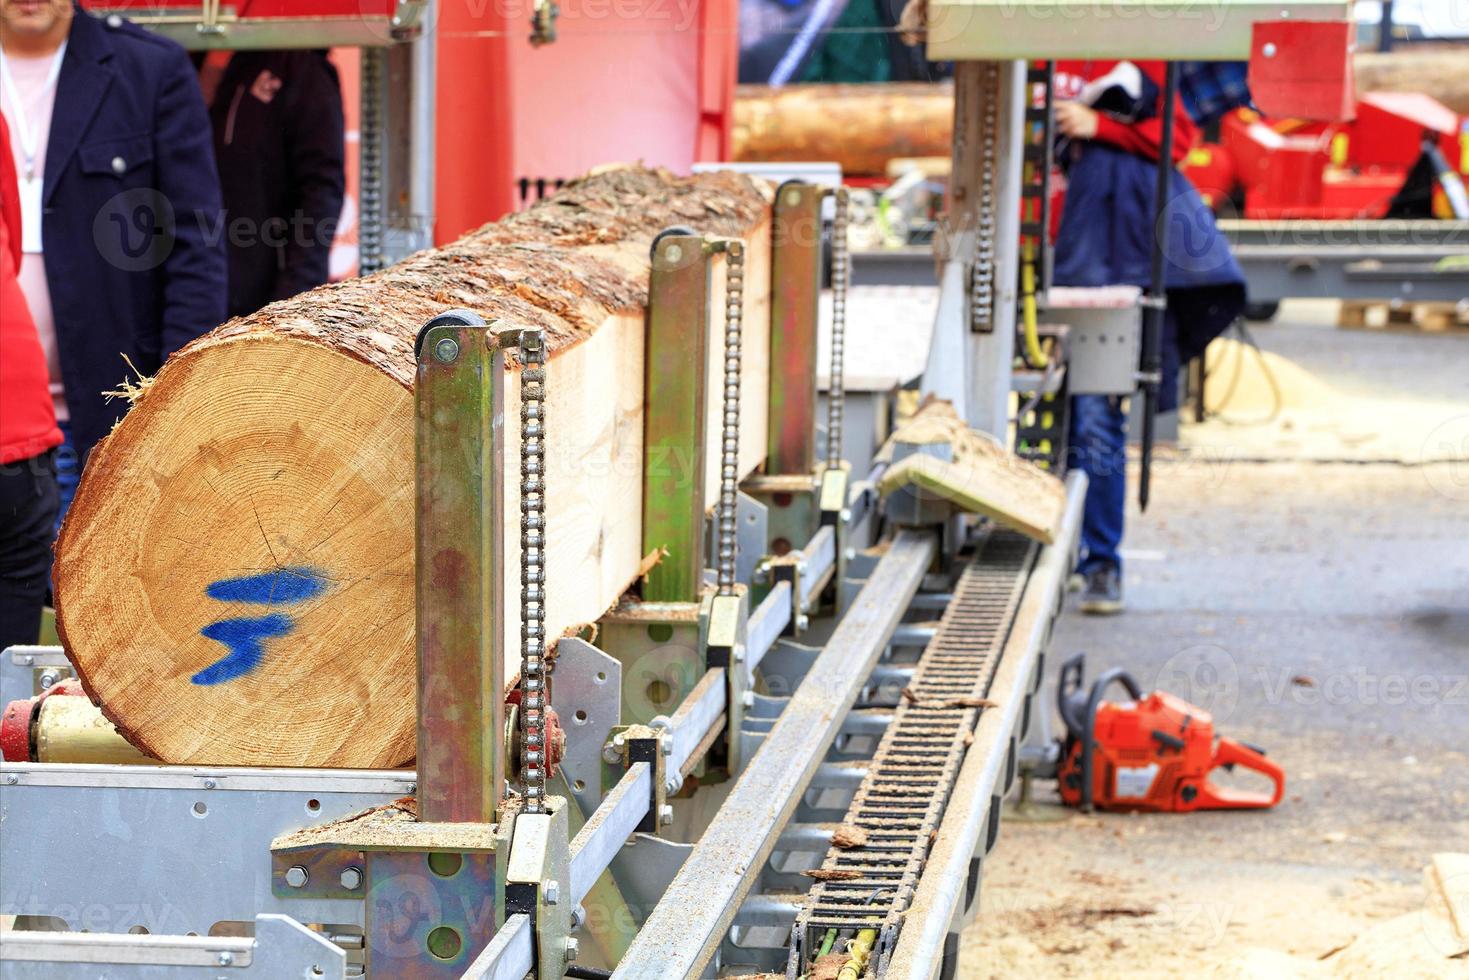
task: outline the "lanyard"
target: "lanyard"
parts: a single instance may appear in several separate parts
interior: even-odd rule
[[[14,82],[10,71],[8,59],[0,51],[0,83],[9,93],[15,127],[25,164],[24,179],[28,181],[36,179],[35,164],[39,135],[30,125],[20,92]],[[55,54],[41,91],[43,96],[56,85],[68,42],[64,40]]]

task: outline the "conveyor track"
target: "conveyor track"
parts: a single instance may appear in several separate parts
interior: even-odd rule
[[[1013,532],[993,529],[983,540],[961,575],[935,632],[916,664],[914,675],[868,767],[868,774],[853,799],[843,823],[867,834],[864,847],[830,849],[821,867],[827,878],[815,884],[795,925],[792,964],[798,974],[828,930],[879,929],[874,964],[893,946],[903,913],[910,902],[981,711],[1037,549],[1031,541]]]

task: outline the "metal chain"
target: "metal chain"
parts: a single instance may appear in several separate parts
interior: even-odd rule
[[[849,195],[847,188],[841,187],[835,191],[835,211],[832,240],[832,293],[833,305],[830,372],[827,408],[827,467],[838,467],[842,460],[842,440],[845,404],[844,359],[846,308],[850,278],[849,249],[848,245]]]
[[[521,682],[522,696],[519,714],[521,741],[521,773],[525,788],[525,813],[545,813],[545,797],[547,737],[545,714],[548,707],[545,661],[545,432],[545,340],[541,329],[526,329],[520,333],[521,459]]]
[[[971,329],[984,332],[992,330],[994,323],[994,300],[996,229],[998,114],[1000,95],[1000,66],[991,61],[985,65],[983,84],[983,106],[981,118],[981,168],[977,209],[975,252],[971,273]]]
[[[739,471],[741,350],[744,276],[744,243],[730,239],[720,245],[726,254],[726,271],[723,414],[720,494],[719,500],[717,580],[719,596],[735,595],[737,546],[737,500]]]
[[[383,127],[382,112],[386,54],[383,48],[364,48],[361,55],[360,72],[359,167],[360,171],[359,274],[367,274],[378,271],[384,266],[384,216]]]

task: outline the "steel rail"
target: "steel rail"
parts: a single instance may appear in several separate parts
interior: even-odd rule
[[[790,622],[792,613],[791,584],[783,580],[775,585],[760,604],[750,615],[747,622],[747,634],[746,665],[752,679],[761,660],[775,645]]]
[[[665,767],[669,778],[684,771],[698,748],[705,743],[711,728],[722,719],[727,706],[728,692],[724,668],[715,667],[708,670],[687,696],[670,720],[671,750]]]
[[[613,976],[624,980],[698,977],[713,957],[837,733],[858,692],[911,602],[937,550],[933,534],[903,530],[896,536],[740,779],[627,951]]]
[[[533,934],[528,916],[524,914],[517,914],[508,918],[491,941],[461,977],[461,980],[522,980],[533,968]]]
[[[572,902],[579,905],[646,815],[650,804],[652,787],[650,763],[638,762],[630,766],[616,786],[609,793],[570,844],[570,889]]]
[[[938,976],[944,960],[946,937],[957,916],[975,896],[966,894],[971,859],[984,852],[984,838],[990,823],[990,809],[1002,791],[1010,737],[1018,727],[1038,654],[1044,644],[1071,567],[1074,543],[1079,533],[1087,480],[1076,471],[1068,478],[1066,506],[1056,540],[1041,552],[1021,600],[991,688],[996,705],[981,712],[973,742],[967,752],[955,785],[965,791],[955,792],[942,821],[885,975],[891,979],[922,980]]]

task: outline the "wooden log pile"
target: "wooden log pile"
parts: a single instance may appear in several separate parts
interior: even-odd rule
[[[94,450],[57,546],[55,589],[61,640],[87,692],[126,737],[149,755],[177,764],[385,767],[407,764],[415,755],[414,339],[424,321],[452,307],[546,331],[548,339],[548,637],[597,619],[634,582],[643,559],[641,536],[643,414],[659,393],[643,390],[644,326],[651,239],[671,224],[745,240],[747,251],[741,468],[747,474],[764,460],[768,378],[769,189],[731,172],[682,178],[644,168],[618,167],[581,179],[538,205],[365,278],[327,285],[223,325],[180,351],[133,393],[135,403],[114,432]],[[711,322],[710,364],[723,365],[721,309]]]

